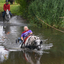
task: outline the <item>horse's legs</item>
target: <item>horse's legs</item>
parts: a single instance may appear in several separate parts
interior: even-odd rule
[[[5,22],[5,18],[3,16],[3,22]]]
[[[6,21],[9,22],[9,20]]]
[[[25,45],[22,41],[21,46],[21,48],[25,47]]]

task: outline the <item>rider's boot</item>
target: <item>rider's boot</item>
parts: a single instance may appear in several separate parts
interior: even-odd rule
[[[12,15],[10,15],[11,17],[12,19]]]

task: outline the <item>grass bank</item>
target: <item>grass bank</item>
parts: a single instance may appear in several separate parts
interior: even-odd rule
[[[12,6],[11,4],[10,10],[12,14],[16,15],[20,15],[19,9],[20,5],[18,4],[13,4]]]

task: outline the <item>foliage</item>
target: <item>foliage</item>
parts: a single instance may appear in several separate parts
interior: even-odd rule
[[[32,18],[36,20],[35,18],[37,16],[46,22],[46,23],[48,23],[49,25],[55,25],[58,27],[62,24],[62,19],[58,18],[64,16],[64,7],[63,7],[64,6],[64,0],[62,0],[60,1],[60,0],[36,0],[30,4],[30,6],[28,8],[29,15],[28,15],[29,17],[28,18],[31,17],[31,20]],[[30,15],[30,16],[29,15]],[[40,22],[40,21],[39,22]]]
[[[20,9],[19,7],[20,13],[22,16],[25,12],[26,6],[27,8],[26,0],[16,0],[17,3],[20,4]]]
[[[61,17],[63,17],[64,15],[64,6],[63,8],[64,4],[64,0],[16,0],[20,5],[20,11],[21,15],[23,15],[26,19],[27,17],[28,22],[29,20],[31,24],[32,23],[36,24],[41,27],[43,25],[45,25],[40,21],[38,20],[36,16],[37,16],[50,25],[57,27],[60,27],[62,23],[62,19],[58,18]]]
[[[31,1],[35,1],[33,0],[16,0],[17,3],[20,4],[20,9],[19,7],[20,13],[23,17],[27,17],[28,7]]]

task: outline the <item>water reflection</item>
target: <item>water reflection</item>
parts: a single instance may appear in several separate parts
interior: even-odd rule
[[[24,51],[25,52],[19,51],[15,52],[17,51],[13,52],[15,51],[11,51],[9,55],[9,57],[7,61],[6,60],[5,64],[7,63],[6,62],[8,62],[7,64],[41,64],[40,62],[42,55],[40,55],[36,53],[32,52],[28,52]]]
[[[34,53],[30,52],[32,53],[24,52],[23,55],[25,60],[30,63],[33,64],[40,64],[41,55],[36,54],[33,52]]]
[[[1,45],[4,41],[5,35],[4,36],[3,26],[0,26],[0,43]]]
[[[9,34],[10,32],[10,26],[3,26],[3,30],[5,34]]]
[[[4,46],[0,46],[0,63],[4,61],[5,60],[7,60],[9,55],[9,51],[4,48]]]
[[[0,42],[1,40],[4,41],[5,35],[5,34],[9,34],[10,30],[10,27],[8,26],[0,26]]]
[[[3,26],[0,26],[0,37],[4,36],[3,35]]]

